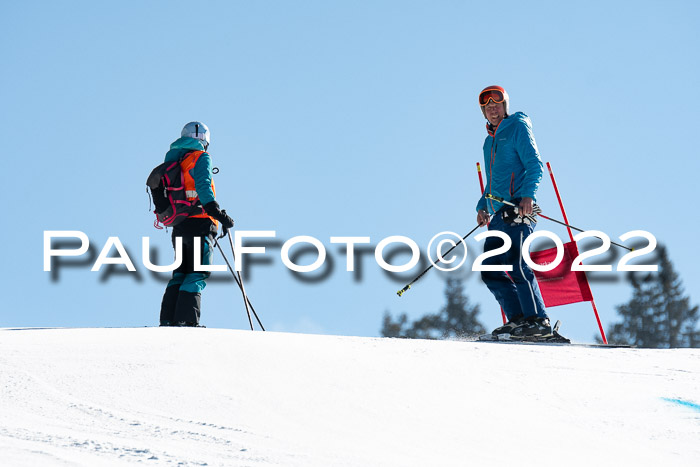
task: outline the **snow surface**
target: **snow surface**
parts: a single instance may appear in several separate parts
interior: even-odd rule
[[[131,329],[0,329],[0,464],[4,466],[73,465],[96,466],[140,463],[145,465],[310,466],[358,466],[575,465],[700,466],[700,350],[609,349],[538,345],[343,337],[193,328],[139,328]]]

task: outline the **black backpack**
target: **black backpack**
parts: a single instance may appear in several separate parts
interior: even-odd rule
[[[197,199],[192,202],[186,198],[184,174],[181,168],[181,162],[188,154],[176,161],[165,162],[154,168],[147,180],[147,192],[149,191],[155,205],[156,220],[153,225],[157,228],[162,229],[159,222],[166,226],[175,226],[192,214],[198,214],[204,212],[201,202]]]

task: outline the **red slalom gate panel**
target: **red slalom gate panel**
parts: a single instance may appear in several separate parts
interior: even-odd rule
[[[564,244],[563,257],[559,265],[550,271],[533,271],[535,275],[546,307],[551,307],[593,300],[592,293],[584,272],[580,271],[572,271],[572,262],[579,254],[576,243],[571,242]],[[534,263],[544,266],[553,263],[557,254],[557,247],[549,249],[530,253],[530,257]]]
[[[582,272],[583,279],[585,281],[590,298],[590,302],[598,325],[601,337],[604,344],[608,343],[598,312],[596,304],[586,278],[585,273]],[[551,165],[548,161],[546,164],[555,192],[565,223],[570,224],[564,208],[562,200]],[[566,228],[573,243],[573,236],[571,228]]]

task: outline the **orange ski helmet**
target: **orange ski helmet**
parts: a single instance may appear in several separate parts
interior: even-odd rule
[[[485,107],[490,100],[496,103],[503,103],[506,116],[509,114],[509,96],[505,89],[500,86],[495,85],[484,88],[479,95],[479,104],[485,116]]]

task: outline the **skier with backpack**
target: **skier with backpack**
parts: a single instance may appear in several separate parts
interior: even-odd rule
[[[147,181],[155,202],[157,219],[167,226],[172,226],[172,240],[174,249],[177,237],[182,239],[182,264],[173,271],[172,278],[167,285],[162,299],[160,315],[160,326],[199,326],[201,311],[201,295],[210,272],[194,270],[195,239],[199,238],[201,265],[210,265],[219,221],[222,225],[223,237],[235,223],[219,206],[215,198],[211,156],[207,151],[210,141],[209,128],[201,122],[195,121],[186,124],[182,130],[180,138],[173,142],[165,156],[165,162],[155,169]]]

